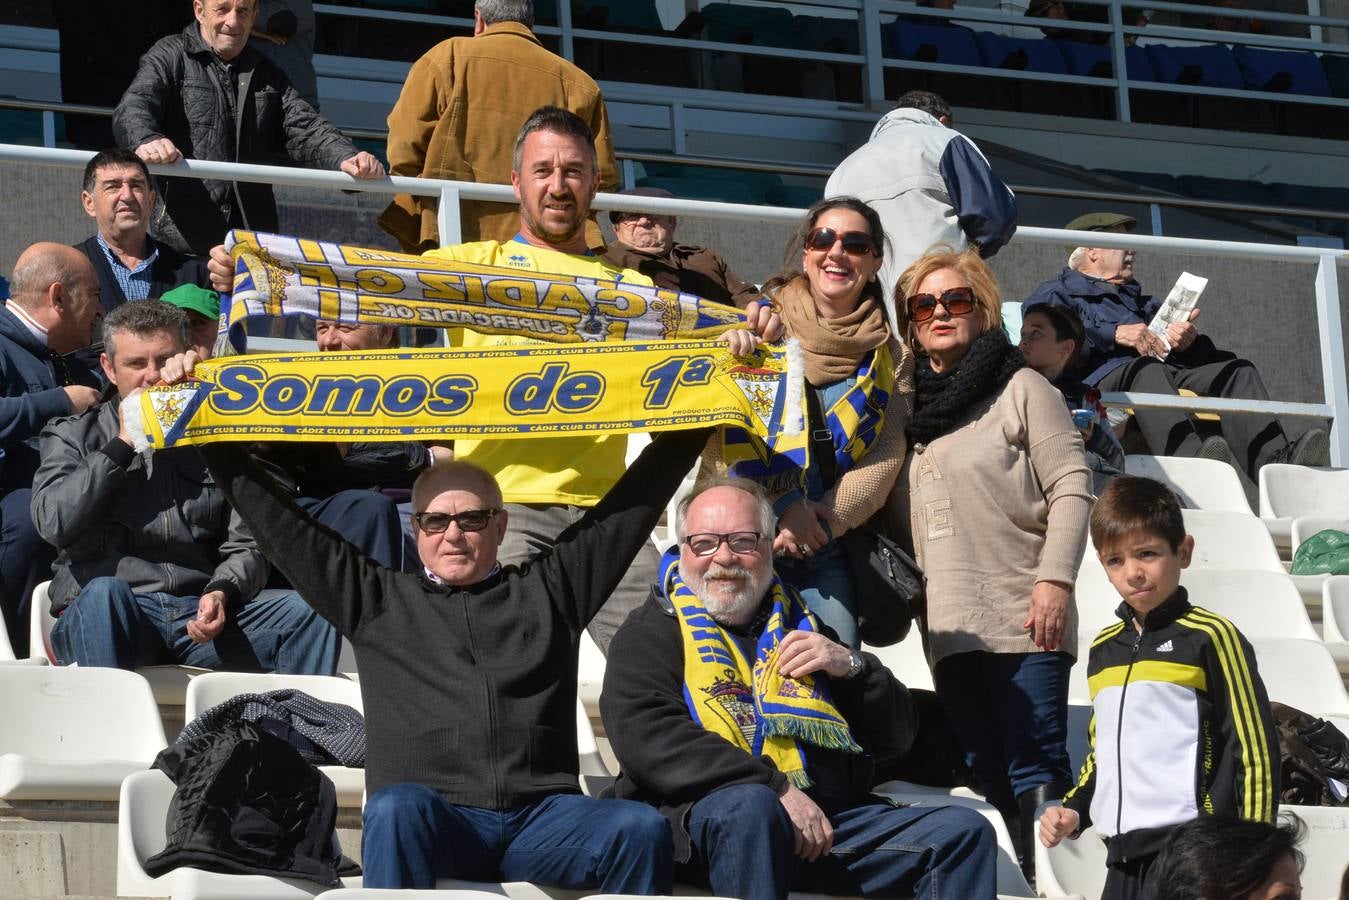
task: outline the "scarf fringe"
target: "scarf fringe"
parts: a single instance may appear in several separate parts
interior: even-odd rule
[[[776,714],[766,714],[762,725],[767,735],[787,737],[822,748],[862,754],[863,750],[853,739],[847,726],[836,723],[813,720],[806,720],[796,716]]]
[[[800,790],[806,790],[813,786],[814,782],[809,777],[804,769],[793,769],[795,770],[784,771],[783,774],[793,786]]]

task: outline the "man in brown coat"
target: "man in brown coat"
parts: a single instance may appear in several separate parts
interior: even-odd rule
[[[538,107],[559,106],[576,114],[592,129],[598,154],[602,190],[612,190],[618,183],[610,130],[601,92],[593,79],[570,62],[546,50],[532,32],[533,0],[476,0],[474,36],[447,39],[430,50],[413,65],[389,119],[388,156],[392,174],[509,185],[515,139],[523,123]],[[438,199],[399,194],[381,216],[379,225],[398,239],[404,251],[418,253],[440,246],[437,223]],[[518,204],[466,201],[462,203],[462,241],[509,241],[519,229]],[[586,227],[590,247],[604,246],[597,224]]]

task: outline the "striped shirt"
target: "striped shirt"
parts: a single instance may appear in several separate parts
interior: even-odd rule
[[[95,236],[109,263],[112,272],[124,297],[128,301],[148,299],[152,286],[152,268],[159,255],[158,249],[152,237],[146,234],[146,241],[150,252],[134,269],[127,266],[106,242],[100,232]]]

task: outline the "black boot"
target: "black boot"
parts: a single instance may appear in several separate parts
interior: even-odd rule
[[[1034,787],[1018,796],[1017,801],[1019,809],[1019,829],[1013,833],[1016,841],[1016,848],[1024,877],[1031,887],[1035,889],[1035,850],[1038,839],[1038,828],[1037,811],[1044,803],[1061,799],[1072,785],[1065,782],[1055,780]]]

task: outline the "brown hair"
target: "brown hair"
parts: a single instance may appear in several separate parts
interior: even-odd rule
[[[1186,534],[1180,503],[1174,493],[1159,481],[1138,476],[1122,475],[1113,479],[1101,493],[1090,514],[1090,532],[1093,544],[1098,550],[1132,534],[1143,533],[1159,536],[1167,542],[1173,552],[1177,551]]]
[[[908,299],[929,275],[944,269],[953,270],[962,277],[973,291],[982,317],[981,335],[996,328],[1002,329],[1001,290],[996,277],[974,249],[958,251],[946,244],[931,249],[912,263],[900,276],[895,285],[894,298],[897,325],[900,333],[915,352],[921,353],[912,324],[909,320]]]

